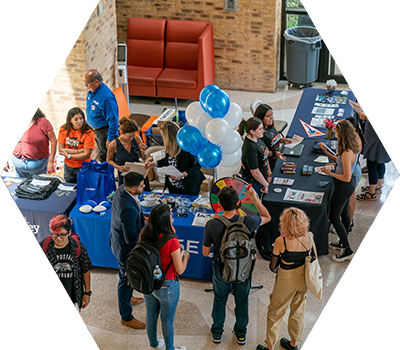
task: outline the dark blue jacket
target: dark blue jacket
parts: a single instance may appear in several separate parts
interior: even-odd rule
[[[99,87],[93,92],[88,91],[86,101],[86,116],[88,124],[93,128],[96,129],[107,126],[109,127],[107,139],[112,142],[117,137],[119,132],[118,130],[119,126],[118,124],[119,118],[118,105],[114,93],[102,82]]]
[[[122,184],[116,191],[113,197],[111,220],[110,245],[113,253],[119,262],[125,263],[128,254],[133,249],[139,238],[140,232],[144,225],[144,216],[142,212],[140,212],[139,208],[134,198],[130,194],[126,192]]]

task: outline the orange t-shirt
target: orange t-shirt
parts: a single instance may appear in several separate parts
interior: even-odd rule
[[[68,130],[61,126],[58,138],[58,142],[64,145],[68,149],[95,149],[95,135],[93,131],[89,130],[85,133],[82,134],[80,130],[75,130],[71,128],[68,137],[67,134]],[[77,168],[81,167],[84,161],[91,161],[91,156],[87,159],[80,160],[76,159],[69,159],[65,158],[65,162],[68,166],[73,168]]]

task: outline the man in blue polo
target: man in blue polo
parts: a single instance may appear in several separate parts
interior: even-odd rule
[[[106,157],[108,144],[118,136],[118,119],[119,121],[118,105],[114,93],[103,83],[103,79],[100,73],[96,70],[93,69],[86,72],[84,78],[84,83],[88,90],[86,101],[86,110],[87,122],[95,131],[95,139],[97,147],[99,150],[99,156],[100,162],[106,161]]]

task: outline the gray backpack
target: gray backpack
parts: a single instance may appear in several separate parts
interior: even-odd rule
[[[219,262],[219,270],[223,279],[227,282],[231,283],[243,282],[249,278],[254,266],[256,258],[256,249],[250,241],[250,233],[244,222],[244,217],[240,216],[238,220],[232,223],[226,218],[222,216],[216,218],[226,226],[225,232],[221,242]]]

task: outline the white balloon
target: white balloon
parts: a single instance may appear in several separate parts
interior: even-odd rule
[[[240,160],[241,162],[242,154],[242,150],[240,147],[236,152],[229,154],[222,154],[222,159],[220,164],[218,165],[225,167],[230,167],[236,165]]]
[[[215,118],[208,122],[206,126],[205,131],[206,137],[210,142],[218,145],[219,144],[223,143],[228,137],[232,128],[229,125],[224,119],[220,118]]]
[[[243,113],[240,106],[236,103],[231,103],[229,109],[227,113],[224,117],[223,119],[227,121],[230,126],[234,129],[239,125],[243,117]]]
[[[194,126],[196,125],[196,121],[199,116],[204,113],[204,111],[201,106],[200,102],[196,101],[194,102],[193,102],[187,106],[185,114],[186,119],[189,124],[190,125]]]
[[[243,142],[241,137],[239,133],[235,130],[231,129],[230,133],[227,139],[220,145],[222,150],[223,154],[229,154],[233,153],[238,150],[242,146]]]
[[[207,113],[203,113],[197,118],[196,123],[194,126],[198,127],[197,128],[201,133],[204,138],[206,138],[206,136],[205,129],[207,125],[213,118]]]

